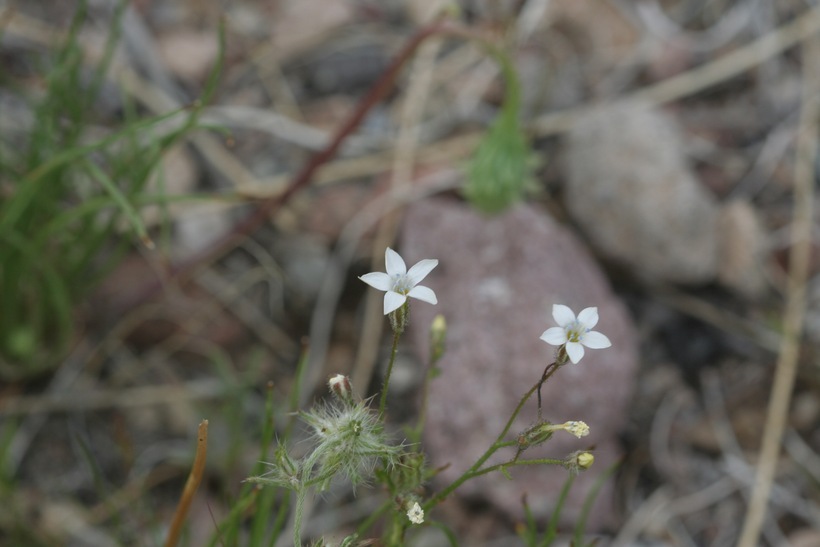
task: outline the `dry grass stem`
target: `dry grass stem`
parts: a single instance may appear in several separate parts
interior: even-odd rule
[[[391,187],[394,191],[404,189],[411,183],[418,149],[419,127],[430,90],[438,52],[441,46],[441,39],[432,39],[421,46],[412,64],[408,80],[409,88],[401,107],[399,134],[392,169]],[[368,291],[366,296],[364,320],[362,326],[362,336],[358,347],[352,379],[354,391],[364,393],[371,381],[378,353],[379,340],[383,331],[384,323],[382,308],[383,297],[375,291]],[[377,271],[381,268],[383,260],[382,253],[385,248],[393,245],[400,220],[400,209],[395,209],[382,218],[378,225],[377,232],[372,245],[372,270]]]
[[[784,332],[765,423],[763,439],[752,495],[738,545],[742,547],[752,547],[758,544],[760,532],[765,515],[780,452],[797,370],[801,336],[806,312],[806,284],[808,276],[812,237],[812,227],[814,204],[814,168],[817,156],[818,106],[818,92],[820,88],[820,41],[815,37],[803,46],[803,103],[796,150],[794,185],[794,212],[792,246],[789,256],[789,275],[784,318]],[[814,10],[812,20],[820,24],[820,10]]]
[[[204,420],[198,425],[197,446],[193,465],[169,529],[168,536],[165,543],[165,547],[173,547],[177,545],[179,538],[181,534],[183,525],[194,496],[201,482],[205,467],[207,454],[208,426],[208,420]]]

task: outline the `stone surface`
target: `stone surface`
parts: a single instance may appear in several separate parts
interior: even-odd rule
[[[188,82],[199,82],[204,81],[216,62],[219,52],[219,46],[217,36],[211,31],[198,31],[182,28],[176,28],[159,35],[157,42],[157,47],[164,63],[168,70],[181,79]]]
[[[580,440],[568,434],[557,434],[545,445],[526,451],[524,457],[564,457],[574,451],[596,445],[594,468],[578,477],[563,515],[565,522],[574,524],[583,498],[598,475],[619,457],[616,438],[624,423],[637,365],[636,339],[630,318],[580,240],[542,212],[522,204],[498,217],[484,218],[459,202],[437,199],[417,203],[407,210],[399,250],[410,265],[424,258],[439,258],[439,266],[424,280],[438,295],[437,307],[415,301],[411,312],[410,337],[420,357],[427,356],[427,330],[436,312],[444,314],[448,322],[447,352],[441,361],[442,375],[432,382],[425,445],[433,467],[447,466],[439,476],[439,486],[456,478],[476,460],[497,436],[522,396],[539,379],[546,365],[553,361],[555,348],[538,339],[544,330],[552,325],[551,306],[562,302],[577,311],[588,306],[598,306],[601,319],[596,329],[609,336],[614,346],[606,350],[589,350],[580,364],[563,367],[543,389],[545,418],[558,424],[571,419],[587,421],[592,434]],[[540,466],[512,469],[513,482],[496,473],[467,483],[459,491],[463,496],[483,498],[513,518],[522,517],[521,495],[525,494],[537,516],[547,517],[568,474],[563,468]],[[590,530],[614,522],[611,506],[613,492],[611,481],[603,489],[590,518]],[[536,420],[536,400],[530,399],[511,431],[510,440]],[[489,460],[495,464],[513,456],[511,449]]]
[[[754,208],[746,201],[737,200],[726,204],[721,208],[718,220],[718,234],[720,245],[720,256],[718,268],[718,278],[721,283],[743,296],[753,298],[762,294],[766,289],[765,268],[765,250],[768,245],[766,234]]]
[[[351,21],[354,15],[351,3],[344,1],[327,2],[324,0],[285,0],[276,3],[276,7],[273,19],[273,28],[271,50],[280,62],[285,62],[321,43],[327,38],[329,34]]]
[[[566,203],[571,214],[594,246],[603,254],[632,268],[635,273],[645,279],[697,284],[711,281],[717,276],[719,249],[717,229],[719,207],[717,201],[695,178],[685,159],[681,132],[671,118],[659,111],[638,102],[599,107],[581,119],[570,133],[567,161]]]

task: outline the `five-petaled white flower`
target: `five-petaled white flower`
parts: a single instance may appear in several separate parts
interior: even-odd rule
[[[406,513],[408,518],[412,523],[417,524],[422,524],[424,521],[424,512],[420,506],[418,502],[414,502],[410,509]]]
[[[369,285],[379,290],[386,291],[383,310],[385,315],[400,308],[406,301],[408,296],[433,304],[437,304],[437,299],[435,294],[430,288],[417,285],[438,265],[438,260],[430,259],[422,260],[407,270],[406,264],[399,254],[388,247],[385,253],[386,273],[376,272],[363,275],[359,278]]]
[[[566,353],[573,363],[577,363],[584,357],[584,346],[593,349],[603,349],[611,346],[610,340],[601,333],[590,330],[598,323],[598,316],[597,307],[590,307],[583,310],[576,316],[570,308],[564,305],[553,305],[553,317],[559,326],[547,329],[540,338],[551,345],[565,346]]]

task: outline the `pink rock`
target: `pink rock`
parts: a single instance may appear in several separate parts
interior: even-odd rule
[[[594,466],[577,478],[561,520],[569,526],[576,522],[583,499],[599,475],[620,456],[616,436],[625,424],[638,361],[636,335],[625,307],[611,291],[608,282],[579,239],[545,213],[523,204],[498,217],[485,218],[459,202],[437,199],[417,203],[406,212],[400,251],[409,265],[423,258],[437,258],[441,263],[424,281],[438,294],[437,307],[414,301],[410,319],[410,338],[422,358],[428,356],[428,328],[436,312],[444,314],[448,323],[447,352],[440,362],[442,373],[432,384],[425,443],[433,467],[448,465],[433,488],[442,488],[471,466],[495,439],[523,395],[539,379],[545,367],[553,361],[555,348],[538,339],[542,332],[555,324],[550,316],[553,303],[569,305],[576,313],[585,307],[598,306],[600,321],[595,329],[609,336],[613,346],[605,350],[589,350],[578,365],[567,364],[543,388],[544,418],[556,424],[579,419],[591,426],[590,436],[580,439],[559,431],[547,444],[524,451],[523,458],[560,457],[596,445]],[[463,496],[482,498],[512,518],[522,519],[521,496],[525,494],[536,516],[547,518],[567,477],[566,469],[554,465],[512,468],[512,482],[498,472],[466,483],[458,492]],[[613,486],[611,480],[601,491],[587,526],[591,531],[612,525],[616,519],[612,509]],[[536,399],[530,399],[506,439],[511,440],[536,420]],[[513,448],[501,451],[487,463],[500,463],[514,456]]]

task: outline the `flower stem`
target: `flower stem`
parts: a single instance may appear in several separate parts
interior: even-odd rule
[[[307,490],[307,486],[302,486],[297,491],[297,501],[294,514],[293,535],[293,543],[295,547],[301,547],[301,530],[304,506]]]
[[[427,415],[427,408],[429,399],[430,385],[433,378],[433,371],[436,365],[434,363],[430,365],[426,374],[422,389],[421,403],[419,407],[419,413],[417,423],[415,427],[410,430],[410,438],[411,442],[416,443],[420,442],[423,431],[426,423]]]
[[[469,479],[479,475],[484,474],[485,470],[481,470],[481,466],[499,449],[517,444],[513,442],[503,440],[509,431],[516,417],[518,416],[527,400],[531,397],[558,367],[556,366],[548,374],[546,370],[541,379],[527,391],[521,399],[501,432],[493,443],[477,461],[466,471],[462,475],[441,491],[424,503],[423,510],[426,512],[446,498],[451,493]],[[547,370],[555,364],[554,362]]]
[[[537,415],[539,422],[542,418],[542,406],[541,387],[566,361],[566,355],[563,345],[559,352],[558,358],[552,363],[547,366],[544,371],[542,377],[536,385],[537,389]],[[562,350],[563,352],[563,361],[562,358]]]
[[[563,465],[565,464],[564,460],[549,458],[537,458],[539,459],[519,460],[515,460],[497,464],[475,471],[469,475],[468,479],[470,479],[490,473],[494,471],[510,467],[532,465],[539,465],[543,464],[552,465]]]
[[[398,330],[395,330],[393,336],[393,340],[390,358],[381,391],[379,406],[379,416],[383,419],[386,407],[386,401],[390,378],[397,353],[399,339],[402,332]]]

